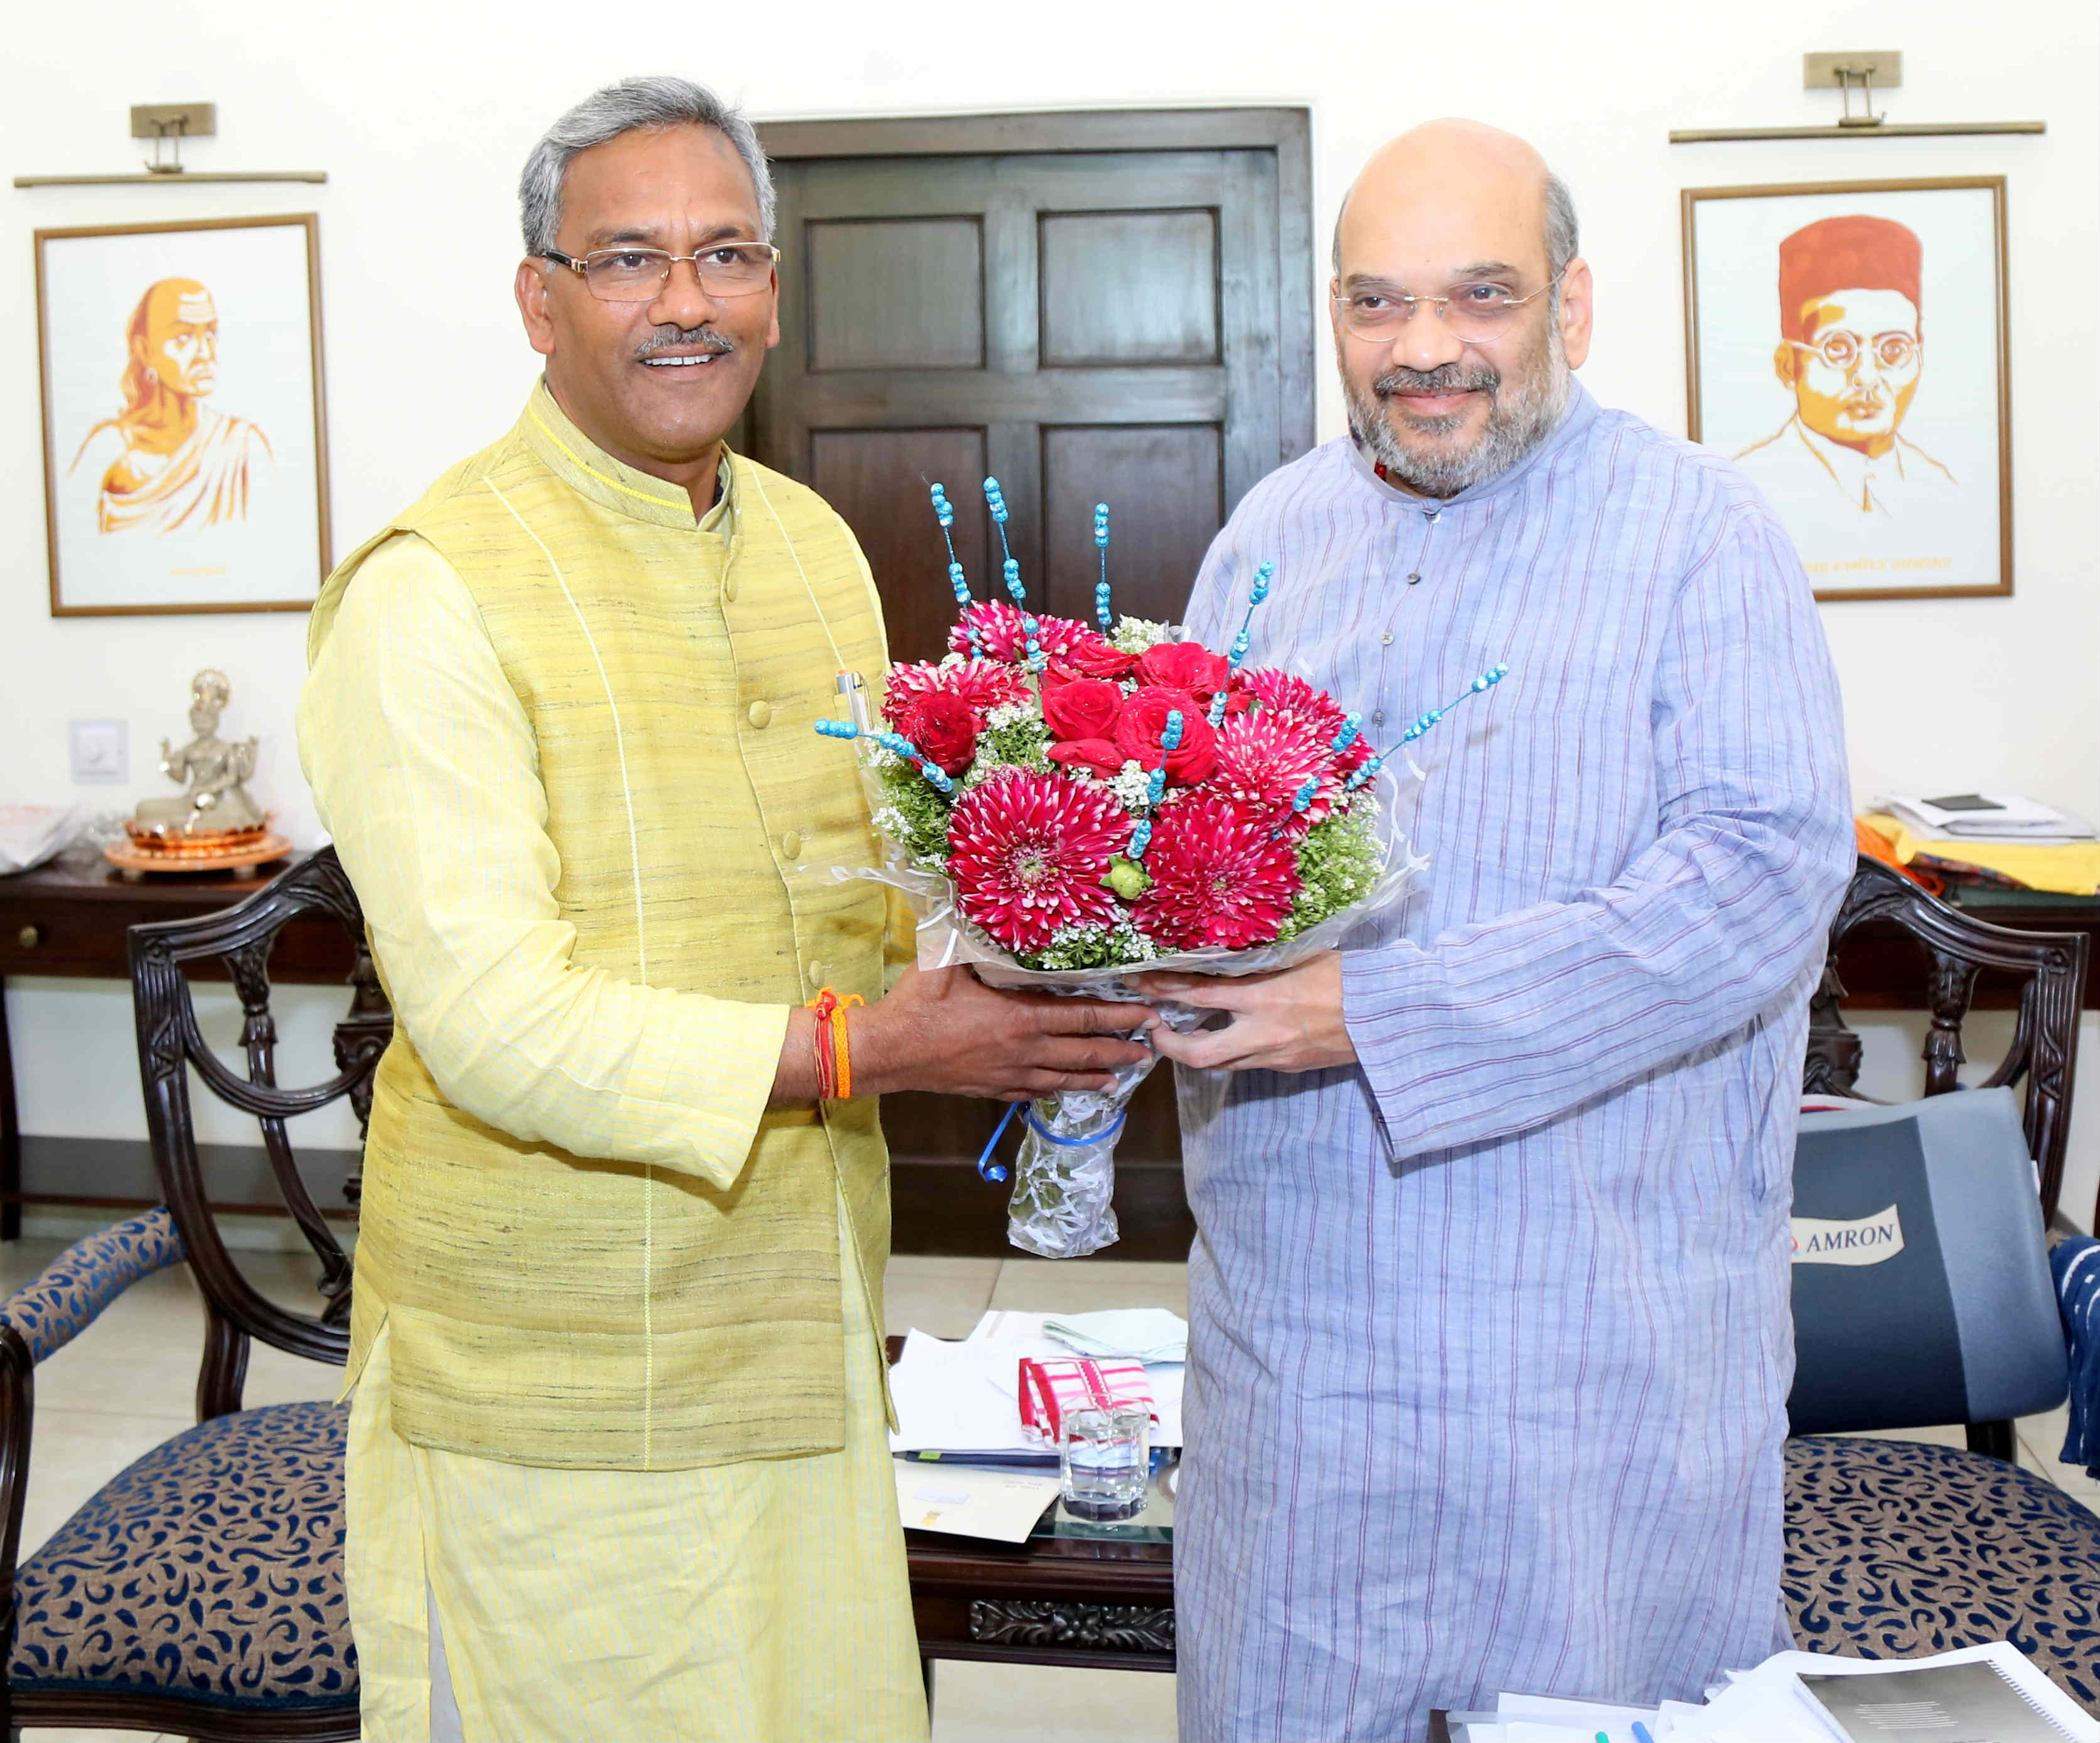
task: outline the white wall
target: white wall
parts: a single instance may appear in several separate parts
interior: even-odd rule
[[[2100,601],[2095,571],[2100,179],[2100,15],[2088,0],[2036,0],[2014,29],[1988,28],[1957,0],[1772,0],[1758,6],[1688,7],[1662,0],[1515,0],[1458,14],[1321,4],[1232,12],[1154,0],[1052,9],[844,5],[596,15],[549,0],[369,0],[353,9],[188,0],[161,7],[151,31],[106,30],[88,9],[39,7],[15,19],[0,76],[0,135],[8,174],[126,169],[139,154],[124,135],[130,103],[207,99],[218,104],[220,137],[188,150],[195,167],[326,168],[328,185],[0,192],[0,509],[1,798],[130,801],[154,788],[140,752],[178,727],[189,673],[212,663],[234,679],[229,729],[264,737],[258,788],[302,839],[315,831],[291,743],[302,624],[293,616],[56,621],[46,616],[30,234],[34,227],[312,210],[320,212],[337,545],[346,549],[447,465],[507,427],[533,374],[510,300],[517,165],[544,122],[596,83],[634,70],[678,70],[740,98],[760,118],[1062,107],[1304,103],[1313,111],[1316,217],[1323,236],[1354,167],[1384,137],[1435,113],[1471,113],[1533,138],[1573,186],[1600,289],[1597,344],[1584,377],[1599,397],[1681,431],[1685,399],[1678,190],[1686,186],[1990,173],[2010,178],[2016,588],[2010,600],[1845,603],[1824,608],[1845,685],[1856,785],[2012,786],[2100,814]],[[2047,136],[1670,147],[1670,127],[1829,121],[1837,95],[1798,90],[1803,51],[1899,46],[1909,83],[1886,104],[1899,120],[2044,118]],[[99,1132],[118,1119],[88,1037],[129,1057],[128,1013],[114,988],[95,1016],[46,982],[10,994],[29,1130]],[[135,790],[68,788],[64,721],[108,715],[130,720]],[[1322,363],[1321,434],[1339,429],[1339,402]]]

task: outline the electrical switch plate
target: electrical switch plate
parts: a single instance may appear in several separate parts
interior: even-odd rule
[[[76,720],[69,722],[71,777],[76,784],[124,784],[129,781],[128,746],[128,722],[123,720]]]

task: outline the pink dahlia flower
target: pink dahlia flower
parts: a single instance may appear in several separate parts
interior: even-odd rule
[[[1330,743],[1346,722],[1346,713],[1333,698],[1304,680],[1277,669],[1251,669],[1245,673],[1246,686],[1262,708],[1299,722]]]
[[[1208,791],[1198,791],[1160,810],[1144,867],[1153,883],[1136,904],[1135,918],[1149,936],[1171,950],[1215,946],[1242,948],[1273,942],[1289,914],[1299,885],[1295,847],[1287,839],[1271,839],[1271,825]]]
[[[1091,922],[1113,923],[1120,915],[1115,898],[1101,881],[1113,857],[1128,844],[1132,820],[1110,795],[1057,775],[1013,769],[997,774],[962,795],[951,815],[949,870],[963,914],[1001,947],[1017,952],[1043,949],[1063,927]]]
[[[1218,733],[1215,770],[1209,786],[1249,814],[1279,823],[1290,815],[1293,801],[1308,779],[1317,778],[1321,784],[1304,821],[1316,821],[1329,810],[1338,787],[1335,753],[1311,729],[1290,715],[1262,711],[1226,720]]]
[[[955,696],[968,706],[980,730],[991,708],[1025,698],[1030,692],[1017,671],[990,660],[964,661],[953,667],[927,663],[893,665],[887,677],[881,713],[893,727],[910,736],[903,723],[905,716],[919,698],[934,693]]]
[[[979,651],[994,660],[1019,663],[1027,656],[1022,612],[1009,602],[995,600],[976,602],[965,609],[950,633],[949,645],[953,651],[970,653],[969,631],[977,631]],[[1094,630],[1075,620],[1038,614],[1038,644],[1043,654],[1053,657],[1068,655],[1102,640]]]

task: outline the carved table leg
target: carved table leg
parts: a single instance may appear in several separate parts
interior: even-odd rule
[[[21,1225],[21,1141],[6,1013],[4,977],[0,977],[0,1241],[11,1241],[20,1238]]]

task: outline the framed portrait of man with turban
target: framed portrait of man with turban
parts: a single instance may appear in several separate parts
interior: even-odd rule
[[[36,249],[51,611],[59,616],[309,609],[330,563],[316,217],[299,215],[37,232]]]
[[[2005,594],[2013,585],[2003,177],[1688,189],[1683,194],[1690,436],[1729,457],[1763,492],[1792,536],[1820,599]]]

